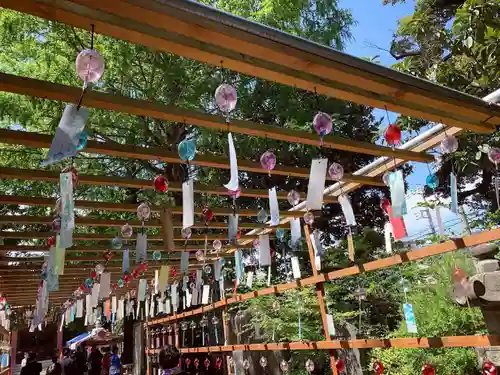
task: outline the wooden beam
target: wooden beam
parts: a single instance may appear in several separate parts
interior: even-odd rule
[[[75,200],[74,203],[76,208],[83,208],[95,210],[118,212],[136,212],[138,204],[119,203],[79,200]],[[9,204],[33,206],[54,207],[56,200],[52,198],[17,196],[0,195],[0,204]],[[214,216],[228,216],[233,214],[233,208],[214,208],[213,211]],[[241,209],[237,209],[236,212],[239,216],[250,217],[257,216],[259,210]],[[283,211],[282,214],[292,217],[303,217],[305,211]],[[182,206],[171,207],[173,214],[183,214]],[[162,206],[150,205],[152,212],[161,212]],[[202,215],[203,208],[199,207],[195,207],[195,215]]]
[[[191,2],[145,2],[137,0],[122,1],[118,10],[113,0],[105,0],[98,2],[91,0],[81,0],[50,2],[46,0],[27,1],[3,0],[2,6],[88,30],[93,24],[98,32],[112,37],[147,46],[153,49],[173,53],[214,65],[221,65],[232,70],[341,99],[381,108],[411,116],[437,122],[443,121],[448,124],[475,131],[492,132],[500,122],[499,110],[495,108],[492,115],[486,103],[479,103],[477,99],[383,67],[352,57],[331,49]]]
[[[209,353],[239,351],[273,351],[296,350],[313,350],[354,349],[391,348],[436,348],[459,347],[485,347],[496,346],[500,344],[500,336],[475,335],[471,336],[455,336],[433,337],[398,338],[338,340],[330,341],[306,342],[302,341],[298,342],[282,343],[254,344],[250,344],[185,348],[180,348],[180,353]],[[148,349],[148,353],[153,354],[159,353],[160,349]]]
[[[119,177],[114,177],[90,175],[79,174],[79,185],[115,186],[126,188],[149,189],[153,189],[152,181],[148,180],[134,179]],[[59,173],[50,171],[27,169],[0,167],[0,179],[12,179],[54,182],[59,183]],[[194,189],[194,193],[203,194],[229,196],[227,189],[220,187],[211,187],[195,184]],[[241,197],[261,198],[268,199],[268,190],[250,189],[242,189]],[[174,192],[178,192],[182,191],[182,187],[180,183],[169,183],[169,191]],[[288,192],[281,191],[277,194],[279,200],[287,200],[287,196]],[[336,197],[324,197],[324,203],[330,203],[338,202]],[[300,193],[302,200],[307,198],[305,193]]]
[[[219,131],[229,131],[251,136],[266,137],[271,139],[320,147],[326,147],[340,150],[377,156],[383,156],[403,158],[411,161],[428,162],[435,160],[432,156],[425,153],[420,154],[409,151],[394,149],[365,142],[352,140],[331,135],[325,136],[322,144],[320,137],[313,133],[300,131],[274,126],[268,126],[245,120],[232,119],[229,125],[224,117],[194,111],[150,101],[135,99],[94,91],[88,91],[85,95],[83,105],[87,107],[117,111],[139,116],[144,116],[183,123],[191,124]],[[4,73],[0,73],[0,90],[8,92],[67,102],[77,103],[82,89]],[[102,143],[90,141],[86,145],[85,152],[109,155],[117,157],[132,158],[147,160],[159,160],[170,163],[185,164],[176,153],[167,151],[162,148],[146,148],[133,145],[124,145],[116,143]],[[5,130],[0,136],[5,143],[21,144],[31,147],[50,147],[52,136],[47,140],[43,135],[34,133],[22,132],[16,136],[14,131]],[[204,155],[198,155],[191,163],[195,165],[210,167],[229,169],[227,158]],[[280,175],[302,177],[308,178],[308,173],[304,176],[300,169],[280,166],[278,161],[278,165],[271,173]],[[249,172],[262,173],[268,173],[260,164],[241,159],[238,162],[238,168]],[[346,174],[345,179],[355,177]],[[21,134],[28,134],[25,138]]]
[[[33,231],[23,232],[0,231],[0,238],[19,239],[47,239],[55,234],[52,232],[37,232]],[[73,241],[112,241],[110,240],[116,236],[110,235],[94,233],[75,233],[73,236]],[[227,236],[219,234],[207,234],[207,240],[212,241],[218,239],[222,241],[228,241]],[[156,235],[148,235],[147,241],[152,242],[159,242],[163,241],[163,237]],[[205,241],[205,235],[192,235],[189,241]],[[252,236],[241,235],[246,239],[254,240],[260,237],[256,235]],[[175,236],[173,241],[185,242],[184,238],[181,236]],[[133,238],[126,240],[130,242],[135,242],[136,238],[132,237]]]
[[[27,252],[44,251],[48,251],[47,246],[23,245],[0,245],[0,251],[23,251]],[[72,247],[67,249],[68,252],[103,252],[111,248],[110,247],[102,246],[94,246],[90,247]],[[191,251],[195,251],[203,248],[202,245],[195,246],[191,245],[189,246],[178,247],[172,250],[174,252]],[[165,253],[166,252],[163,246],[148,246],[148,252],[159,250]],[[236,245],[238,249],[253,248],[253,244],[247,244],[245,245]],[[234,248],[234,246],[227,245],[222,247],[221,254],[228,250]]]
[[[495,229],[474,234],[464,237],[451,239],[442,243],[430,245],[410,251],[362,264],[345,268],[327,273],[319,273],[313,276],[290,282],[277,285],[228,298],[222,300],[206,306],[186,312],[154,320],[147,322],[149,326],[166,323],[187,318],[229,305],[245,301],[256,297],[280,293],[302,287],[341,278],[386,268],[410,261],[413,261],[481,244],[500,239],[500,228]]]
[[[102,227],[120,227],[127,223],[133,227],[139,228],[142,227],[142,223],[137,220],[120,220],[100,219],[89,217],[76,217],[75,222],[77,226]],[[0,218],[0,224],[32,224],[51,225],[54,218],[50,216],[39,216],[41,217],[16,215],[9,216],[5,215]],[[192,226],[193,229],[218,229],[227,230],[227,223],[211,221],[206,224],[204,223],[198,223]],[[252,229],[265,227],[264,225],[257,223],[239,223],[239,229]],[[145,222],[144,227],[147,228],[161,228],[160,220],[152,219]],[[290,226],[283,224],[270,228],[273,229],[279,228],[288,229]],[[174,228],[182,228],[182,222],[174,222]]]

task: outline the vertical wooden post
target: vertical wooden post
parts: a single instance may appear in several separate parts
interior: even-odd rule
[[[10,334],[10,345],[11,347],[10,354],[9,369],[10,367],[9,373],[12,374],[12,372],[16,364],[17,342],[18,344],[18,331],[15,329],[13,329]]]
[[[57,329],[57,345],[58,357],[61,358],[62,358],[63,345],[63,329],[59,329],[60,324],[59,322]]]
[[[173,251],[175,249],[173,229],[172,212],[172,208],[165,208],[162,213],[162,227],[164,243],[165,250],[169,251]]]
[[[324,333],[325,339],[330,342],[331,339],[329,333],[327,319],[327,314],[324,299],[325,297],[324,284],[325,283],[321,282],[316,284],[316,292],[318,304],[320,311]],[[310,262],[312,267],[312,271],[314,276],[318,275],[318,271],[315,265],[315,258],[314,249],[311,241],[310,234],[309,225],[304,225],[304,231],[309,254]],[[339,375],[335,365],[336,360],[335,359],[334,350],[329,350],[330,364],[332,371],[334,375]]]

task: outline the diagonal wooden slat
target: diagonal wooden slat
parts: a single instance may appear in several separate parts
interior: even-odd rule
[[[27,245],[0,245],[0,252],[4,251],[20,251],[27,252],[44,251],[48,251],[47,246]],[[103,252],[110,249],[110,247],[100,246],[91,246],[87,247],[72,247],[67,249],[68,252]],[[201,244],[197,246],[190,245],[176,248],[168,251],[171,252],[196,251],[205,247]],[[228,250],[233,249],[240,249],[253,248],[253,244],[247,244],[243,245],[236,245],[237,247],[229,245],[223,246],[221,251],[222,253]],[[166,252],[164,246],[148,246],[148,250],[149,252],[157,250],[164,251]],[[211,250],[211,246],[209,249]]]
[[[84,185],[109,186],[115,186],[127,188],[148,189],[153,189],[152,181],[146,180],[117,177],[100,176],[79,174],[79,184]],[[16,168],[0,167],[0,179],[7,179],[31,180],[38,181],[59,182],[59,172],[28,169],[20,169]],[[228,190],[222,187],[212,187],[194,184],[194,192],[200,194],[211,194],[215,195],[228,196]],[[261,198],[268,199],[268,191],[256,189],[243,189],[240,196],[244,197]],[[169,191],[176,192],[182,191],[181,183],[169,183]],[[287,200],[287,196],[288,192],[281,191],[277,194],[279,200]],[[330,203],[338,202],[336,197],[324,197],[324,203]],[[301,192],[301,199],[305,199],[306,195]]]
[[[166,51],[214,65],[222,65],[226,68],[265,79],[350,101],[380,108],[386,107],[391,111],[436,122],[443,121],[448,124],[475,131],[492,132],[500,122],[499,109],[495,108],[492,115],[487,105],[470,96],[349,56],[337,51],[225,13],[191,2],[167,2],[131,0],[122,1],[118,10],[113,0],[94,1],[90,0],[56,1],[26,1],[4,0],[2,6],[88,30],[93,24],[99,33],[150,47],[155,50]]]
[[[248,121],[233,119],[229,125],[224,117],[202,113],[175,107],[156,102],[134,99],[94,91],[90,91],[85,94],[83,106],[118,111],[140,116],[145,116],[184,123],[192,124],[216,130],[230,131],[251,136],[267,137],[272,139],[321,147],[321,141],[317,135],[310,133],[272,126],[268,126]],[[80,95],[81,89],[23,77],[0,73],[0,90],[20,94],[67,102],[78,102]],[[322,146],[347,151],[378,156],[398,157],[413,161],[428,162],[433,160],[432,156],[425,153],[420,154],[409,151],[399,150],[364,142],[347,139],[329,135],[324,137]],[[171,163],[183,163],[176,153],[170,152],[160,148],[147,148],[130,145],[103,143],[89,141],[84,151],[120,157],[153,160],[159,160]],[[50,147],[51,137],[47,140],[43,135],[24,132],[26,136],[16,136],[7,130],[0,135],[0,139],[8,143],[18,142],[31,147]],[[229,169],[227,158],[203,155],[199,155],[191,163],[196,165]],[[240,170],[259,173],[268,173],[258,163],[254,163],[244,160],[239,160],[238,166]],[[297,168],[280,166],[278,161],[278,165],[271,173],[308,178]],[[345,175],[346,180],[351,176]]]

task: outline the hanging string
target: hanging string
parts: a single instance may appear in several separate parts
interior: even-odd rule
[[[78,111],[81,107],[83,100],[85,94],[88,86],[88,83],[86,79],[85,78],[83,85],[80,97],[77,104],[77,109]],[[91,38],[90,49],[93,50],[94,48],[94,24],[91,24]]]

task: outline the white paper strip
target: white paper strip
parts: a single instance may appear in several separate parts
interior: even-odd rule
[[[307,196],[307,210],[319,210],[322,208],[323,200],[323,193],[325,188],[326,170],[327,172],[328,159],[313,159],[312,161],[309,180]]]
[[[190,179],[182,184],[183,209],[183,228],[187,228],[194,225],[194,183],[192,179]]]
[[[178,304],[178,294],[177,287],[178,289],[178,284],[172,284],[171,287],[171,301],[172,305],[174,308],[174,310],[177,310]]]
[[[300,218],[295,218],[290,221],[291,237],[291,241],[292,245],[294,245],[300,240],[302,235],[301,232],[301,227]]]
[[[74,215],[73,188],[73,172],[60,173],[61,213],[60,211],[61,219],[61,231],[65,231],[74,228],[75,224]]]
[[[208,285],[203,285],[202,302],[204,305],[209,303],[210,286]]]
[[[92,308],[97,307],[99,295],[100,284],[98,283],[94,283],[92,288],[91,299],[91,304]]]
[[[314,250],[315,266],[316,270],[320,271],[321,269],[321,257],[323,254],[323,248],[320,239],[320,233],[317,229],[310,234],[310,236],[311,242]]]
[[[117,319],[118,320],[119,320],[123,319],[125,315],[125,310],[124,312],[125,306],[124,301],[122,297],[118,302]]]
[[[168,278],[170,270],[170,266],[162,265],[160,269],[159,282],[159,289],[162,293],[166,291],[167,287]]]
[[[188,288],[186,291],[185,297],[186,301],[186,306],[187,308],[191,307],[192,301],[192,295],[189,290]]]
[[[159,289],[159,274],[160,270],[155,270],[154,287],[154,293],[157,294],[158,294],[160,290]]]
[[[435,212],[438,229],[438,233],[442,236],[446,235],[445,234],[445,231],[444,226],[441,215],[440,208],[441,207],[437,206],[435,208]]]
[[[189,253],[188,251],[184,251],[181,253],[181,257],[180,268],[181,273],[187,273],[189,265]]]
[[[228,218],[228,239],[230,243],[235,243],[236,239],[237,239],[239,215],[235,213],[235,215],[231,214]]]
[[[386,222],[384,226],[385,249],[386,253],[390,254],[391,252],[392,254],[392,241],[391,237],[392,231],[392,226],[390,222]]]
[[[82,299],[78,299],[76,305],[76,317],[78,318],[82,318],[83,316],[83,301]]]
[[[91,295],[89,294],[86,295],[86,300],[85,309],[86,309],[85,313],[86,319],[86,323],[88,323],[88,321],[90,318],[90,317],[92,310],[92,302]]]
[[[222,267],[222,263],[221,260],[217,260],[214,265],[214,277],[216,281],[220,280]]]
[[[343,194],[338,197],[338,200],[341,206],[347,225],[351,226],[355,226],[356,225],[356,221],[351,203],[349,198]]]
[[[139,282],[138,291],[137,296],[138,294],[138,300],[141,301],[145,301],[147,283],[147,279],[140,279]]]
[[[301,278],[301,274],[298,257],[291,257],[291,262],[293,275],[294,279],[299,279]]]
[[[247,274],[246,286],[251,289],[253,284],[253,278],[254,274],[253,271],[249,271]]]
[[[59,237],[59,244],[60,248],[65,249],[66,249],[73,246],[73,229],[70,229],[66,230],[61,230],[58,237]]]
[[[192,293],[191,304],[195,306],[199,304],[199,287],[195,287],[194,289],[193,287]]]
[[[278,202],[277,196],[276,187],[271,188],[273,189],[269,189],[269,202],[271,221],[271,226],[275,226],[279,224],[280,220],[280,216]]]
[[[144,261],[146,261],[147,257],[147,234],[146,232],[142,233],[138,232],[137,234],[136,245],[136,263],[138,264]]]
[[[111,305],[111,312],[114,314],[118,313],[117,312],[117,298],[116,296],[112,296]]]
[[[259,263],[261,267],[263,266],[267,266],[271,265],[271,255],[270,250],[269,235],[260,235],[259,238]]]
[[[171,300],[169,299],[167,299],[165,303],[166,313],[168,315],[170,315],[172,313]]]
[[[335,336],[336,333],[334,324],[333,317],[331,314],[327,314],[326,316],[327,324],[329,335],[330,337]]]
[[[108,298],[111,291],[110,285],[111,275],[109,272],[105,272],[101,274],[100,279],[99,297],[104,299]]]
[[[238,190],[239,185],[238,174],[237,158],[233,140],[231,133],[229,131],[228,136],[229,155],[230,163],[230,180],[224,187],[229,190],[235,191]]]

